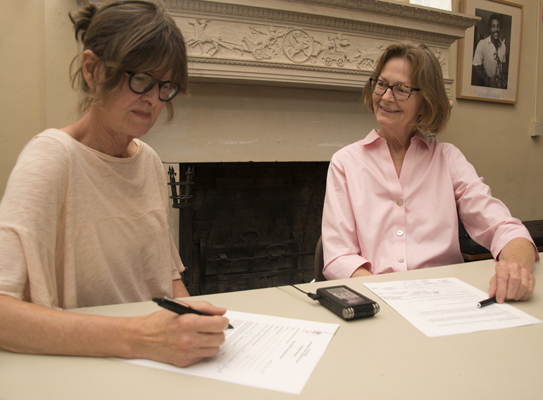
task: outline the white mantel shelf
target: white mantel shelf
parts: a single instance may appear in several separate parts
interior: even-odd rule
[[[479,20],[475,17],[398,2],[381,0],[165,0],[166,7],[174,17],[186,39],[189,58],[189,73],[193,81],[200,82],[212,81],[236,83],[251,83],[338,89],[343,90],[360,90],[371,73],[380,54],[387,45],[398,40],[407,39],[425,43],[432,49],[441,62],[448,90],[455,79],[449,76],[449,47],[458,39],[464,37],[464,32]]]

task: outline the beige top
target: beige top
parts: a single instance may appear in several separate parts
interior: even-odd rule
[[[168,200],[166,180],[162,164],[156,153],[145,143],[135,139],[138,149],[137,154],[129,158],[112,157],[84,146],[63,131],[50,129],[38,135],[24,148],[10,177],[0,208],[0,293],[51,307],[71,308],[144,301],[156,296],[173,295],[172,280],[181,279],[179,274],[184,268],[167,226]]]

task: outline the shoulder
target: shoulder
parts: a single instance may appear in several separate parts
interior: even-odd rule
[[[134,139],[134,140],[138,147],[138,152],[136,156],[140,162],[151,165],[151,164],[162,169],[162,162],[160,158],[154,149],[146,143],[138,139]]]
[[[70,146],[70,141],[75,140],[65,132],[57,129],[47,129],[32,138],[25,147],[25,149],[29,147],[33,148],[37,147],[44,148],[66,148]]]
[[[58,133],[53,130],[48,130],[37,135],[27,144],[19,156],[15,166],[12,171],[6,187],[4,199],[6,204],[10,204],[21,211],[33,216],[36,211],[44,210],[44,204],[52,207],[56,204],[60,204],[66,192],[72,171],[72,159],[70,153],[58,138]]]
[[[454,163],[459,163],[467,162],[466,158],[463,154],[460,149],[453,144],[444,142],[439,142],[439,140],[434,137],[428,139],[429,146],[433,149],[433,156],[443,158],[450,164],[454,167]]]
[[[20,154],[17,161],[17,165],[21,165],[33,167],[36,173],[45,172],[60,166],[65,166],[71,163],[72,156],[70,149],[72,138],[64,132],[54,129],[49,129],[32,138],[23,149]]]
[[[155,176],[160,182],[165,178],[165,172],[164,167],[162,161],[159,156],[153,148],[146,143],[138,139],[134,139],[134,140],[138,146],[138,152],[135,157],[134,166],[142,171],[143,174]]]
[[[470,163],[460,149],[454,145],[449,143],[440,143],[436,141],[436,148],[435,157],[440,157],[443,161],[442,165],[446,165],[446,166],[453,181],[470,181],[479,178],[474,166]]]
[[[360,150],[361,144],[359,140],[358,142],[352,143],[345,146],[341,148],[334,153],[332,157],[335,158],[347,157],[350,156]]]
[[[490,37],[488,37],[480,40],[479,41],[477,44],[476,51],[478,50],[482,50],[482,48],[488,46],[488,45],[490,41]]]
[[[371,151],[375,148],[375,144],[382,140],[377,134],[375,130],[371,132],[363,139],[348,145],[336,151],[332,157],[332,162],[348,162],[356,160],[360,160],[365,152]]]
[[[466,158],[463,154],[460,149],[453,144],[444,142],[439,142],[436,138],[432,138],[435,148],[438,153],[442,154],[448,158]]]
[[[138,153],[141,154],[145,155],[146,157],[155,158],[159,159],[159,157],[155,150],[149,145],[145,142],[141,140],[137,139],[134,139],[134,142],[137,144],[138,148]]]
[[[359,142],[357,142],[346,146],[335,152],[332,156],[330,162],[330,167],[344,169],[358,160],[362,158],[361,154],[362,152],[361,146]]]

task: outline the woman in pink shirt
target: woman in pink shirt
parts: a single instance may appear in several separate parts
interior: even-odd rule
[[[439,143],[434,136],[445,128],[450,112],[450,105],[445,89],[440,65],[433,53],[423,44],[401,42],[390,45],[380,57],[375,71],[363,91],[364,102],[375,116],[380,128],[371,132],[362,140],[345,147],[333,155],[329,168],[322,226],[324,257],[324,275],[328,280],[438,266],[463,262],[459,246],[458,221],[459,215],[471,237],[492,252],[497,261],[495,274],[490,281],[489,296],[496,296],[498,303],[508,300],[526,300],[533,293],[535,279],[531,273],[534,262],[539,256],[528,231],[518,219],[513,218],[505,205],[491,196],[490,190],[458,149],[451,144]]]

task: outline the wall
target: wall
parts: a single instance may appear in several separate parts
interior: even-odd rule
[[[45,118],[44,85],[44,73],[43,69],[44,49],[43,43],[37,39],[44,30],[44,6],[38,2],[12,0],[3,3],[3,10],[0,14],[0,54],[4,55],[0,59],[0,124],[0,185],[2,193],[9,174],[24,143],[44,126]]]
[[[0,195],[2,195],[9,174],[22,147],[35,134],[48,127],[62,127],[74,120],[77,95],[71,90],[68,78],[68,66],[77,49],[66,12],[77,7],[75,0],[8,0],[3,2],[3,11],[0,17],[0,50],[2,54],[0,84]],[[452,116],[447,132],[442,135],[441,140],[451,142],[459,147],[491,187],[495,196],[501,198],[510,208],[514,215],[524,220],[543,219],[543,173],[543,140],[529,137],[529,124],[533,118],[543,121],[543,84],[538,73],[538,64],[543,65],[541,18],[542,0],[514,0],[524,6],[523,39],[518,104],[511,105],[455,99]],[[183,125],[183,119],[191,120],[182,134],[197,136],[200,124],[212,125],[213,111],[206,105],[217,101],[227,105],[229,114],[233,117],[231,129],[250,123],[256,125],[280,118],[279,126],[310,121],[308,110],[315,109],[319,115],[328,111],[325,131],[318,128],[299,130],[311,141],[316,136],[325,143],[355,142],[367,134],[357,130],[358,121],[367,117],[357,103],[358,95],[335,93],[316,95],[313,90],[304,91],[265,87],[254,89],[237,88],[229,95],[229,86],[223,86],[211,90],[207,87],[194,88],[192,97],[180,101],[178,108],[190,103],[184,110],[190,109],[191,115],[179,113],[175,124]],[[455,75],[457,47],[455,43],[451,50],[451,76]],[[335,96],[350,100],[344,105],[327,103]],[[460,11],[460,0],[453,0],[453,11]],[[253,110],[256,106],[262,120],[255,122]],[[289,119],[277,111],[291,112]],[[323,136],[330,132],[330,138],[326,141]],[[260,103],[254,105],[253,98],[258,98]],[[160,132],[160,125],[152,131]]]
[[[68,75],[68,67],[77,50],[70,21],[67,16],[69,10],[78,8],[74,0],[3,0],[0,16],[0,72],[0,196],[2,196],[9,175],[22,148],[35,135],[47,127],[63,127],[75,119],[76,93],[71,90]]]
[[[337,91],[240,84],[214,83],[196,83],[190,85],[190,97],[180,99],[176,104],[176,118],[168,125],[157,123],[143,139],[153,147],[164,161],[183,162],[292,161],[328,161],[334,152],[356,140],[360,134],[364,135],[375,126],[375,118],[359,102],[361,95],[359,91]],[[367,129],[361,129],[362,125],[372,127]]]

